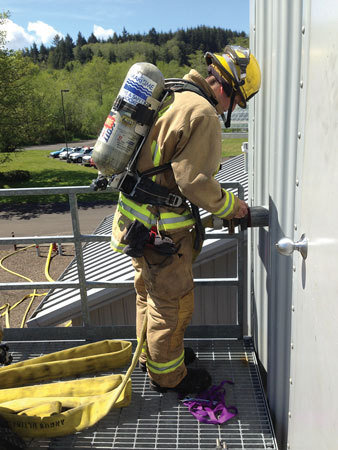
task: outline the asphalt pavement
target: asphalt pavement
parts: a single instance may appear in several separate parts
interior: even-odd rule
[[[63,236],[72,234],[72,224],[70,211],[68,205],[54,205],[34,206],[30,205],[27,207],[19,205],[17,207],[3,208],[0,212],[0,237],[11,237],[13,233],[17,237],[46,236]],[[80,205],[78,210],[80,225],[80,230],[82,234],[91,234],[100,224],[104,218],[114,213],[116,205],[112,204],[99,204],[91,203],[84,205]]]
[[[66,147],[66,143],[59,143],[57,144],[42,145],[36,146],[25,147],[25,150],[46,150],[53,151],[61,149],[62,147]],[[92,146],[96,143],[96,140],[83,140],[85,141],[82,141],[67,143],[68,148],[69,147]]]

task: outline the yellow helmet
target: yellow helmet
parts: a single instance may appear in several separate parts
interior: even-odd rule
[[[247,101],[255,95],[259,90],[261,83],[261,73],[259,65],[255,57],[250,53],[249,49],[238,46],[229,45],[225,47],[223,54],[215,54],[208,52],[204,55],[209,68],[209,73],[215,76],[218,81],[221,82],[225,79],[229,86],[230,83],[230,91],[227,92],[229,96],[240,94],[241,101],[238,103],[240,107],[245,108]]]

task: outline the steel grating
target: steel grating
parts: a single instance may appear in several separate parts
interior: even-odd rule
[[[228,422],[220,426],[199,423],[183,404],[179,402],[175,393],[159,394],[149,389],[146,375],[136,368],[132,376],[133,394],[131,404],[125,409],[114,409],[94,426],[84,431],[62,438],[26,440],[28,448],[71,449],[169,449],[202,450],[215,448],[217,439],[225,442],[229,450],[246,450],[277,449],[276,441],[259,373],[251,339],[238,340],[230,339],[211,339],[187,339],[184,344],[191,347],[197,352],[198,360],[191,366],[208,368],[213,378],[213,384],[218,384],[224,379],[234,381],[234,386],[226,385],[226,403],[237,407],[239,414]],[[85,341],[57,340],[59,341],[8,342],[15,362],[86,343]],[[126,372],[120,368],[116,373]]]

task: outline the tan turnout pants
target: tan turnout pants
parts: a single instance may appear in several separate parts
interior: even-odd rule
[[[147,314],[146,350],[141,357],[141,361],[147,361],[148,375],[158,384],[163,387],[175,387],[186,376],[186,368],[184,362],[184,332],[192,317],[194,305],[192,265],[192,238],[189,231],[187,230],[170,235],[178,248],[178,252],[173,255],[165,255],[148,248],[146,249],[143,257],[132,259],[135,270],[135,280],[137,319],[137,336],[140,336],[144,315]]]

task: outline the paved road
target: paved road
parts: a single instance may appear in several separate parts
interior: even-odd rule
[[[45,150],[54,151],[59,149],[63,147],[65,147],[65,143],[58,143],[60,144],[41,145],[37,146],[25,147],[25,150]],[[68,147],[92,146],[95,144],[96,140],[85,140],[83,141],[68,143]]]
[[[58,143],[60,144],[43,145],[27,147],[24,149],[29,150],[45,150],[54,151],[59,149],[65,146],[65,143]],[[69,147],[90,146],[94,146],[96,142],[96,140],[86,140],[82,141],[69,143],[68,144]],[[248,133],[222,133],[222,139],[238,138],[242,138],[244,139],[248,137]]]
[[[35,208],[31,206],[27,208],[18,207],[0,211],[0,237],[11,237],[13,232],[16,237],[43,236],[72,235],[72,226],[71,217],[68,205],[57,208],[46,205],[47,206]],[[82,234],[89,234],[93,232],[103,220],[106,217],[114,213],[115,209],[115,205],[101,205],[89,204],[87,205],[79,206],[79,210],[80,229]]]

